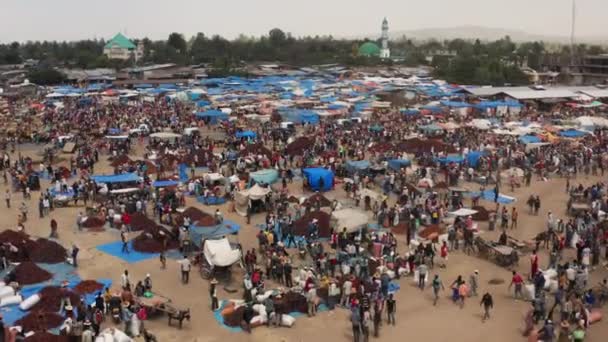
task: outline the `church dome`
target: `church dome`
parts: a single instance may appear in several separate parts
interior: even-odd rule
[[[358,52],[360,56],[372,57],[374,56],[376,57],[380,55],[380,49],[378,45],[372,42],[366,42],[360,46]]]

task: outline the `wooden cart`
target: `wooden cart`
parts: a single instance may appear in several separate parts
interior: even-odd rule
[[[492,242],[486,241],[480,237],[475,238],[475,244],[478,250],[480,256],[488,259],[494,262],[498,265],[504,267],[509,267],[513,265],[517,265],[519,261],[519,255],[516,249],[508,246],[497,245]]]
[[[161,316],[166,313],[168,318],[168,324],[171,325],[172,320],[177,320],[179,327],[181,330],[184,320],[190,321],[190,309],[181,310],[176,308],[172,303],[171,299],[156,293],[154,293],[152,298],[140,297],[136,298],[136,303],[145,308],[149,318],[159,316]]]

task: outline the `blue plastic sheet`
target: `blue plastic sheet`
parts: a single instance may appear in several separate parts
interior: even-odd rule
[[[306,178],[309,186],[312,190],[317,191],[328,191],[332,189],[334,184],[334,175],[332,171],[324,168],[307,168],[303,170],[303,174]],[[320,187],[320,179],[323,179],[323,188]]]
[[[226,203],[226,199],[221,197],[212,196],[206,197],[202,196],[198,196],[197,198],[197,202],[207,205],[221,205],[225,203]]]
[[[518,138],[521,143],[527,144],[534,143],[540,143],[541,141],[542,140],[538,137],[533,135],[525,135]]]
[[[562,137],[571,138],[579,138],[584,136],[588,134],[587,133],[583,131],[571,129],[569,130],[560,131],[558,135]]]
[[[176,186],[180,183],[176,181],[167,180],[163,180],[161,181],[156,181],[152,183],[153,187],[159,188],[163,187],[167,187]]]
[[[256,138],[257,134],[255,132],[248,130],[249,131],[245,131],[237,132],[236,134],[236,138]]]
[[[458,155],[454,156],[451,156],[435,158],[435,162],[436,161],[442,164],[451,163],[460,163],[464,162],[464,158],[462,156]]]
[[[253,172],[249,174],[249,177],[257,183],[273,184],[274,183],[278,180],[279,176],[278,171],[274,169],[265,169],[259,171]]]
[[[120,241],[113,242],[99,245],[95,248],[100,251],[120,259],[128,263],[136,263],[142,261],[151,259],[159,256],[159,253],[144,253],[138,252],[133,249],[132,240],[128,244],[129,253],[122,253],[122,242]]]
[[[482,192],[471,192],[466,193],[464,194],[468,197],[478,197],[484,200],[488,201],[495,202],[495,194],[494,190],[489,189],[491,190],[486,190]],[[497,202],[501,204],[510,204],[514,202],[515,202],[515,198],[509,196],[503,195],[499,193],[498,199]]]
[[[126,174],[108,175],[95,175],[90,177],[97,183],[116,183],[135,182],[140,180],[140,177],[135,173],[124,173]]]
[[[405,167],[411,166],[411,161],[407,159],[393,159],[388,161],[388,167],[392,169],[397,171]]]
[[[472,151],[467,154],[466,158],[467,162],[470,166],[474,168],[478,166],[479,161],[486,153],[482,151]]]
[[[217,225],[209,227],[200,227],[192,225],[189,229],[192,242],[198,247],[201,247],[202,239],[215,239],[220,238],[224,236],[235,234],[239,232],[241,228],[241,226],[235,222],[228,220],[224,220],[222,224]]]

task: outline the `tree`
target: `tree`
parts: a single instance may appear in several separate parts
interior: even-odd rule
[[[38,69],[33,69],[28,73],[27,77],[30,82],[39,85],[51,85],[58,84],[64,82],[66,78],[64,74],[55,69],[51,68],[36,68]]]
[[[186,41],[183,36],[183,35],[174,32],[170,34],[168,39],[167,41],[167,45],[168,45],[174,49],[180,54],[185,54],[187,51],[187,45]]]
[[[282,46],[286,39],[286,35],[282,30],[278,28],[275,28],[269,31],[269,38],[272,45],[275,46]]]

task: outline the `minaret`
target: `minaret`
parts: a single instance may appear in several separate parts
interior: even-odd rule
[[[385,17],[382,23],[381,45],[380,58],[390,58],[390,50],[388,46],[388,32],[389,28],[387,19]]]

